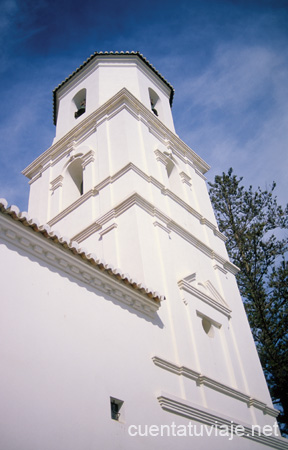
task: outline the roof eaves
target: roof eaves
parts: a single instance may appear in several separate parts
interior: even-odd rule
[[[86,249],[81,248],[77,242],[73,241],[72,242],[67,238],[62,236],[56,231],[51,230],[50,226],[46,224],[41,226],[38,221],[29,217],[27,212],[20,212],[19,208],[13,204],[8,208],[8,203],[3,197],[0,201],[0,213],[8,215],[14,220],[20,222],[23,226],[28,227],[36,233],[40,233],[43,237],[52,241],[56,244],[60,244],[63,248],[67,249],[72,253],[79,256],[90,264],[121,282],[122,282],[146,296],[151,300],[159,304],[165,299],[165,297],[145,286],[145,285],[134,280],[127,274],[122,273],[118,268],[114,268],[112,265],[108,264],[101,260],[94,254],[89,253]]]
[[[125,51],[127,52],[122,51],[118,52],[118,51],[112,52],[104,51],[106,52],[95,52],[85,61],[73,72],[53,90],[53,122],[56,126],[56,94],[59,89],[67,82],[72,78],[80,71],[89,63],[98,56],[109,56],[113,55],[118,56],[120,55],[125,57],[126,56],[136,55],[168,86],[171,91],[170,97],[169,102],[170,100],[170,106],[172,106],[174,94],[175,91],[173,87],[160,73],[139,51]]]

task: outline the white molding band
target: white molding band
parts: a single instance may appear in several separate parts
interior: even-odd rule
[[[82,167],[84,170],[86,166],[92,162],[96,161],[95,160],[94,155],[95,157],[95,151],[91,149],[88,152],[82,156]]]
[[[184,183],[188,185],[190,187],[192,186],[191,179],[191,177],[184,172],[183,171],[179,173],[179,175],[181,178],[182,183]]]
[[[197,288],[189,283],[184,279],[178,282],[179,289],[185,291],[194,296],[195,296],[204,302],[225,315],[229,318],[231,317],[231,313],[232,311],[227,307],[229,306],[224,305],[224,299],[221,298],[223,297],[217,299],[216,295],[215,294],[216,299],[208,295],[201,291]],[[217,292],[218,296],[220,297],[219,293]]]
[[[183,376],[192,380],[195,381],[197,386],[201,386],[202,385],[219,392],[223,394],[234,398],[247,404],[248,407],[254,406],[256,408],[262,411],[263,413],[273,417],[278,417],[279,411],[275,409],[270,407],[264,403],[238,390],[228,386],[202,374],[192,369],[182,366],[177,365],[161,358],[156,356],[153,356],[152,360],[156,366],[180,376]]]
[[[78,199],[64,210],[51,219],[48,223],[51,226],[55,224],[64,217],[78,207],[80,203],[82,203],[92,196],[98,195],[100,191],[110,184],[112,184],[129,171],[132,171],[141,177],[147,182],[152,183],[156,188],[160,189],[162,194],[170,198],[174,201],[199,221],[201,224],[206,226],[212,230],[215,236],[219,237],[224,243],[227,239],[226,236],[219,231],[217,227],[179,197],[153,177],[146,174],[140,169],[132,163],[126,165],[113,175],[108,177],[101,182]]]
[[[225,274],[225,275],[227,274],[227,270],[224,269],[220,266],[216,264],[213,266],[214,270],[218,270]]]
[[[254,432],[250,424],[246,424],[237,422],[226,416],[220,416],[214,411],[210,410],[207,408],[201,408],[197,405],[166,393],[161,393],[161,395],[157,397],[158,402],[163,410],[204,424],[213,427],[218,428],[224,427],[228,429],[233,433],[237,434],[235,429],[240,426],[243,431],[242,437],[262,444],[278,450],[288,450],[288,440],[282,437],[270,436],[258,432]]]
[[[63,183],[63,181],[64,177],[62,175],[58,175],[60,176],[57,176],[54,180],[50,182],[51,187],[50,190],[54,192],[57,188],[62,187]]]
[[[220,329],[222,326],[222,324],[210,318],[210,317],[198,310],[196,310],[196,315],[201,319],[206,319],[216,328]]]
[[[67,207],[48,222],[49,227],[54,225],[76,209],[87,200],[92,197],[98,195],[99,193],[96,188],[93,188],[88,191],[82,195],[70,205]]]
[[[223,268],[227,269],[229,272],[235,275],[239,270],[236,266],[217,253],[210,247],[169,217],[137,193],[134,193],[100,217],[94,222],[72,238],[79,243],[83,241],[95,232],[95,227],[99,229],[107,222],[118,217],[131,207],[136,206],[140,207],[153,217],[157,218],[163,222],[164,226],[173,231],[201,251],[211,259],[217,261],[223,265]],[[49,225],[54,225],[55,221],[55,217],[52,221],[48,222]]]
[[[101,238],[106,234],[113,230],[114,229],[118,227],[118,224],[116,223],[114,223],[112,224],[100,232],[99,233],[99,234]]]
[[[158,227],[164,231],[169,235],[171,232],[172,231],[168,229],[167,226],[165,226],[159,222],[157,221],[156,221],[152,224],[156,227]]]
[[[58,157],[62,153],[63,149],[71,146],[71,142],[77,145],[83,141],[83,136],[88,136],[91,132],[95,132],[95,126],[104,121],[109,119],[123,107],[132,113],[148,127],[149,131],[152,131],[151,124],[153,125],[153,131],[157,132],[164,142],[174,148],[177,148],[178,153],[184,158],[191,163],[197,173],[202,176],[211,168],[208,164],[190,148],[175,134],[167,127],[148,109],[133,95],[125,88],[123,88],[105,103],[83,120],[64,136],[48,149],[26,168],[21,172],[30,179],[33,178],[38,174],[39,170],[43,171],[50,165],[51,161]]]

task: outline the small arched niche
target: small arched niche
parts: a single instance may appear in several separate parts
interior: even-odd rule
[[[158,117],[161,109],[161,102],[159,97],[156,93],[152,88],[149,88],[148,90],[149,94],[151,109],[154,114]]]
[[[79,157],[73,160],[67,167],[65,173],[63,183],[63,206],[65,207],[73,202],[83,194],[83,176],[82,159]]]
[[[86,90],[87,89],[83,88],[74,96],[72,101],[73,103],[74,115],[75,119],[76,119],[86,112]]]
[[[173,192],[180,196],[184,195],[183,194],[183,186],[180,179],[178,162],[177,164],[175,159],[172,154],[172,153],[164,151],[164,153],[166,157],[166,170],[168,179],[169,187]]]
[[[202,319],[202,325],[203,329],[207,335],[211,338],[215,337],[214,336],[214,328],[212,323],[208,318],[204,317]]]
[[[168,178],[170,178],[172,176],[172,172],[174,171],[174,175],[177,171],[176,165],[172,159],[168,158],[167,159],[166,169]]]

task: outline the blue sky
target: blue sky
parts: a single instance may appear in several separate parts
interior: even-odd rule
[[[28,180],[20,173],[24,168],[51,145],[55,131],[52,119],[52,90],[95,51],[140,51],[175,88],[173,114],[177,134],[212,167],[207,176],[209,181],[232,166],[236,174],[243,177],[246,185],[267,187],[275,180],[277,184],[276,192],[281,204],[287,203],[288,175],[288,0],[188,0],[104,1],[91,0],[66,2],[59,0],[0,0],[0,96],[2,103],[0,126],[1,137],[0,196],[26,211],[29,192]]]

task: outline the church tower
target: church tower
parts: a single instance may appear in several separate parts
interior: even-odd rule
[[[101,404],[103,392],[110,393],[114,418],[98,422],[99,430],[107,449],[112,449],[117,436],[125,449],[146,448],[180,449],[195,448],[237,449],[288,448],[275,436],[277,411],[273,407],[249,327],[235,278],[238,269],[229,260],[225,246],[225,236],[218,230],[205,181],[208,164],[181,140],[175,132],[171,108],[175,90],[139,52],[101,53],[94,54],[54,90],[54,118],[56,133],[52,146],[27,167],[23,172],[30,180],[29,214],[98,258],[127,273],[131,279],[164,295],[165,299],[154,315],[125,314],[114,305],[110,314],[97,317],[107,333],[114,336],[108,347],[103,335],[103,353],[99,360],[105,373],[95,388]],[[177,439],[163,427],[163,437],[156,433],[156,427],[173,424],[177,427],[192,424],[200,433],[200,425],[206,425],[201,437],[182,436]],[[139,435],[139,425],[155,426],[150,435]],[[222,431],[222,435],[205,433],[211,425]],[[266,425],[272,428],[269,437],[261,432]],[[224,433],[225,426],[230,426],[230,440]]]

